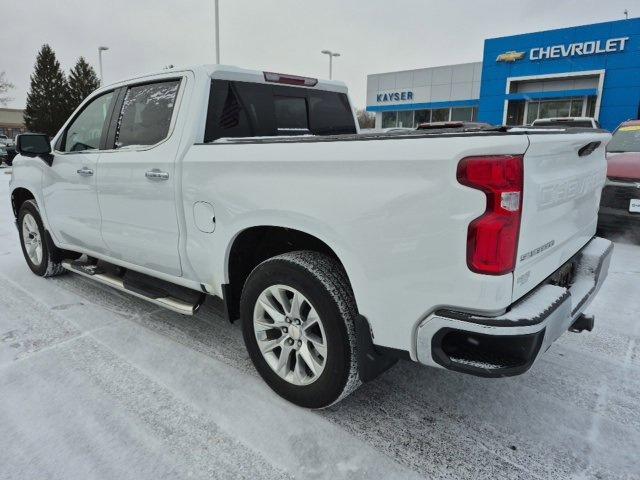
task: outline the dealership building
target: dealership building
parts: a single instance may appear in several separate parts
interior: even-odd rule
[[[493,124],[521,125],[530,123],[537,118],[576,116],[595,117],[605,129],[613,130],[624,120],[640,118],[640,18],[629,19],[484,40],[483,62],[468,63],[369,75],[367,79],[367,110],[376,114],[376,128],[409,127],[425,122],[456,120],[487,122]]]

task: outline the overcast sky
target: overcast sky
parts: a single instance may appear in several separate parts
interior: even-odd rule
[[[255,69],[324,77],[328,77],[328,57],[319,53],[323,48],[338,51],[343,55],[334,62],[334,77],[347,83],[356,106],[365,106],[366,74],[475,61],[482,60],[483,40],[487,38],[620,19],[626,7],[632,16],[640,16],[640,2],[636,0],[471,0],[463,1],[401,0],[220,0],[222,63]],[[77,57],[83,56],[98,70],[97,45],[106,45],[111,49],[103,54],[104,78],[106,83],[162,68],[166,64],[185,65],[214,62],[213,0],[67,0],[49,1],[19,0],[4,10],[0,39],[1,48],[0,69],[15,86],[9,107],[23,108],[38,48],[45,43],[51,44],[65,70],[71,68]]]

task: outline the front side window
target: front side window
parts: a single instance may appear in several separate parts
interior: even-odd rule
[[[101,96],[91,101],[72,122],[65,132],[60,146],[60,150],[66,152],[74,152],[99,149],[103,131],[109,110],[114,97],[114,92],[112,91]]]
[[[168,135],[180,82],[180,80],[134,86],[127,89],[117,125],[115,143],[115,148],[154,145],[165,139]]]

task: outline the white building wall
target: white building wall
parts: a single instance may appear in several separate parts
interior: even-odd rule
[[[366,99],[367,107],[402,105],[439,102],[452,102],[464,100],[478,100],[480,96],[480,89],[482,66],[482,62],[469,63],[368,75],[367,80],[367,94]],[[378,95],[412,91],[412,98],[404,100],[384,101],[378,101]],[[382,112],[376,112],[376,128],[382,128]]]
[[[417,103],[445,102],[462,100],[479,99],[482,66],[482,62],[469,63],[395,72],[367,75],[367,106],[398,105]],[[376,100],[379,94],[399,92],[397,91],[413,91],[413,98],[409,100],[389,102],[380,102]]]

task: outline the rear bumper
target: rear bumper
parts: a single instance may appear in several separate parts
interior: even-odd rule
[[[574,263],[575,274],[568,287],[564,287],[544,282],[522,299],[510,306],[505,314],[495,317],[485,317],[451,309],[438,310],[425,319],[417,328],[416,354],[419,362],[431,366],[487,377],[497,377],[517,375],[526,372],[549,346],[574,324],[597,293],[607,274],[613,249],[613,243],[603,238],[595,237],[567,263]]]

